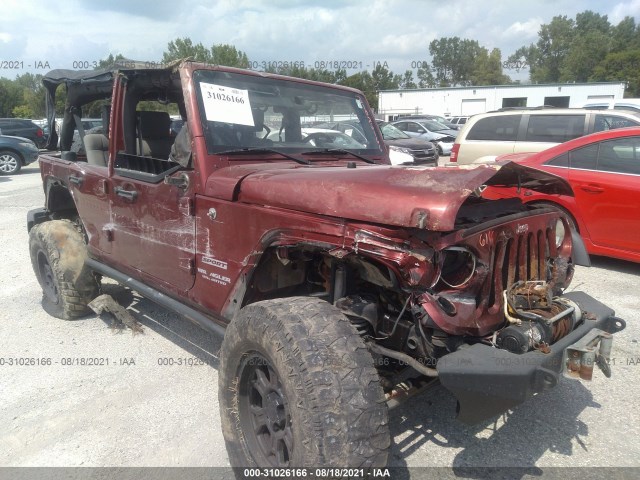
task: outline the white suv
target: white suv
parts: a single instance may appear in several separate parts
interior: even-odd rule
[[[493,160],[496,156],[507,153],[538,152],[558,144],[590,133],[617,128],[640,126],[640,115],[616,110],[598,110],[541,108],[498,111],[475,115],[468,120],[457,136],[453,146],[449,161],[458,164],[480,163]]]

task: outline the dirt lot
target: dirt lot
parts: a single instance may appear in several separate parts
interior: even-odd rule
[[[41,293],[30,266],[27,244],[26,212],[44,203],[38,166],[31,166],[15,177],[0,177],[0,300],[2,309],[0,316],[0,466],[228,466],[228,462],[220,429],[217,395],[217,353],[221,341],[169,312],[111,282],[104,287],[127,307],[145,327],[145,334],[116,333],[96,315],[68,323],[48,316],[40,306]],[[538,476],[538,467],[599,466],[623,467],[640,466],[640,303],[640,265],[594,257],[592,269],[579,268],[572,285],[610,304],[629,325],[614,341],[612,378],[608,380],[598,371],[589,385],[565,379],[557,388],[535,398],[501,418],[470,428],[454,421],[455,399],[439,386],[392,411],[392,467],[446,466],[464,477],[464,467],[524,466],[531,475]]]

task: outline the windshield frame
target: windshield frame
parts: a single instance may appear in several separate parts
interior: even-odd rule
[[[344,149],[345,145],[314,144],[312,139],[306,141],[302,129],[309,127],[308,123],[311,118],[324,122],[347,121],[356,123],[368,142],[363,148],[349,148],[359,154],[371,157],[383,157],[386,151],[380,137],[377,133],[364,96],[358,92],[316,83],[278,76],[262,76],[236,71],[197,69],[193,71],[193,84],[199,112],[195,119],[200,122],[208,155],[217,155],[229,150],[260,148],[277,149],[293,155],[316,147],[319,151],[335,148]],[[212,85],[237,92],[249,104],[240,108],[236,105],[228,108],[244,110],[243,124],[234,119],[230,122],[214,120],[207,116],[207,106],[211,115],[211,102],[205,106],[202,89],[210,89]],[[227,115],[226,111],[216,105],[216,116]],[[221,134],[226,130],[234,132],[233,136]],[[286,134],[288,128],[294,133]]]

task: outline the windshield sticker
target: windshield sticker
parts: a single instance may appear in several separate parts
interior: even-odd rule
[[[356,98],[355,100],[356,104],[359,109],[362,109],[363,107],[362,103],[359,98]]]
[[[219,85],[201,82],[200,85],[205,111],[207,121],[214,121],[235,124],[250,126],[255,126],[248,94],[248,90],[244,90],[227,87]]]

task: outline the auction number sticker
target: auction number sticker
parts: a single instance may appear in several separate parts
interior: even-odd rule
[[[200,85],[205,111],[207,121],[213,121],[250,126],[255,126],[251,106],[249,102],[248,90],[237,89],[214,84],[201,82]]]

